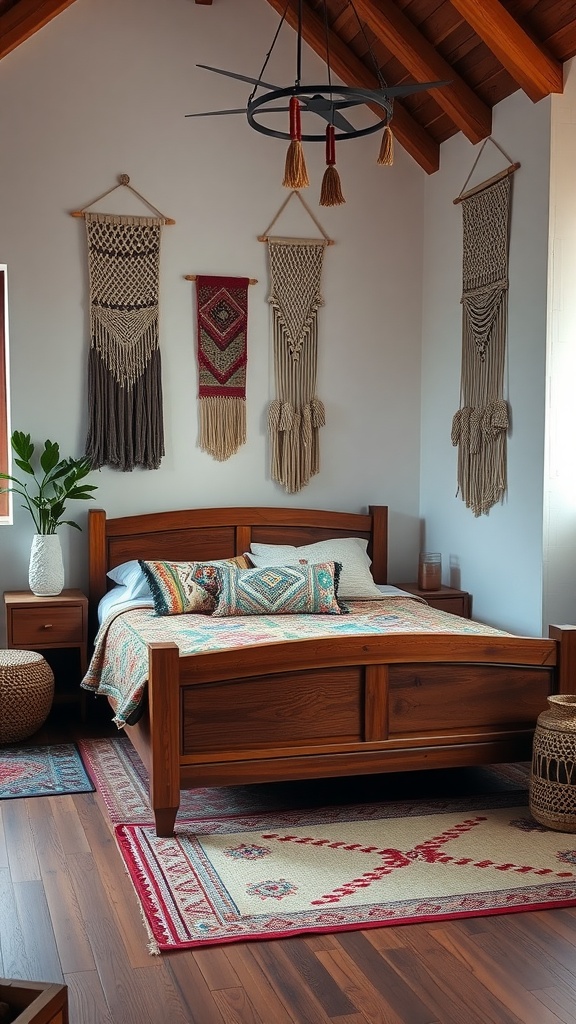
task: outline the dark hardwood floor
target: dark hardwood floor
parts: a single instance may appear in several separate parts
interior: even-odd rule
[[[574,1024],[576,1020],[576,908],[506,915],[261,942],[233,944],[151,956],[138,904],[96,793],[0,801],[0,976],[68,984],[71,1024],[298,1024]],[[93,719],[84,724],[55,713],[33,742],[52,742],[116,731],[105,718]],[[450,774],[413,773],[414,784],[431,796],[437,787],[467,787],[473,769]]]

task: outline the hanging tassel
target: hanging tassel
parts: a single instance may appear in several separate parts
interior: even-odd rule
[[[309,186],[309,180],[302,147],[301,139],[300,106],[297,96],[293,96],[290,100],[290,136],[291,140],[286,158],[283,186],[292,189],[300,189]]]
[[[345,200],[341,190],[340,178],[335,166],[335,130],[333,125],[329,124],[326,129],[326,162],[327,166],[322,181],[320,201],[320,206],[335,206],[344,204]]]
[[[377,162],[380,165],[392,166],[394,157],[394,138],[390,126],[386,125],[383,135],[379,154]]]

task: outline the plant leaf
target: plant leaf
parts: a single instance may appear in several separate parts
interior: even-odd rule
[[[22,460],[29,462],[33,455],[35,446],[31,441],[30,434],[25,434],[20,431],[14,431],[11,437],[11,444],[14,451]]]
[[[45,474],[47,474],[56,467],[60,460],[59,446],[57,442],[52,442],[46,439],[43,451],[40,458],[40,464]]]
[[[28,474],[34,476],[34,472],[33,468],[29,462],[22,460],[18,458],[15,458],[15,462],[18,467],[23,471]]]

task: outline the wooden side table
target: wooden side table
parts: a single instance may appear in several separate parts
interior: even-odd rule
[[[425,599],[430,606],[467,618],[471,618],[471,595],[467,592],[454,588],[443,586],[438,590],[431,591],[419,589],[417,584],[413,582],[395,584],[398,588]]]
[[[36,596],[29,591],[8,591],[4,593],[6,616],[7,647],[34,650],[46,656],[54,670],[55,678],[55,703],[78,703],[84,718],[86,692],[80,689],[79,683],[87,671],[88,617],[88,600],[81,590],[75,589],[65,589],[59,595],[51,597]],[[57,658],[50,658],[50,653],[60,649],[69,649],[78,651],[78,678],[64,679],[64,672],[58,673]]]

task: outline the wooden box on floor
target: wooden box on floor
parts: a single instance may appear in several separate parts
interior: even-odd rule
[[[69,1024],[68,1007],[68,992],[67,985],[6,979],[0,978],[0,1008],[3,1002],[10,1007],[5,1017],[0,1011],[0,1022],[7,1021],[11,1024]]]

